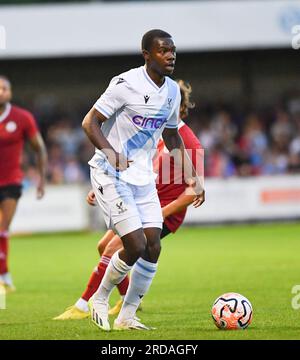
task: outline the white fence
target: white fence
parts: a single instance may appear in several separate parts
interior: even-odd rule
[[[213,179],[207,180],[205,184],[206,192],[206,201],[201,209],[197,209],[189,208],[186,223],[206,223],[229,222],[271,220],[279,220],[300,218],[300,176],[272,176],[268,177],[248,178],[245,179],[235,178],[225,180]]]
[[[41,200],[37,200],[35,190],[33,189],[25,191],[19,203],[14,221],[12,225],[12,232],[23,233],[45,232],[70,231],[84,230],[89,228],[89,220],[88,207],[85,202],[86,190],[83,186],[71,186],[48,186],[46,189],[46,196]]]
[[[248,221],[300,219],[300,176],[276,176],[270,177],[249,178],[245,179],[234,178],[226,180],[214,179],[208,179],[205,184],[206,192],[206,201],[202,207],[197,209],[189,208],[185,224],[194,224]],[[48,186],[44,200],[36,201],[34,189],[25,192],[20,201],[16,216],[11,230],[16,233],[23,233],[69,231],[83,230],[88,228],[103,229],[103,223],[99,207],[92,208],[87,205],[85,199],[88,187],[83,186]]]

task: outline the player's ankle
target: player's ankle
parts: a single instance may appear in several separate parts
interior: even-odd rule
[[[75,304],[75,307],[80,310],[84,312],[88,312],[89,310],[88,303],[89,302],[84,299],[80,298],[80,300],[79,298]]]

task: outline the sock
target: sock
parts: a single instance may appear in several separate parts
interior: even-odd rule
[[[13,283],[13,281],[10,273],[9,272],[5,272],[7,273],[1,275],[2,280],[4,283],[5,284],[10,286],[14,286]]]
[[[4,274],[8,273],[8,261],[7,263],[8,257],[8,241],[9,239],[7,230],[2,232],[0,232],[0,275],[4,275]]]
[[[80,298],[75,304],[76,307],[80,310],[84,312],[89,312],[88,301],[84,300],[85,299]]]
[[[107,268],[104,276],[98,289],[95,293],[94,300],[97,302],[108,303],[109,297],[114,287],[122,281],[130,270],[132,266],[129,266],[123,261],[119,258],[119,252],[116,252],[112,257]]]
[[[102,280],[108,265],[110,261],[111,257],[103,255],[100,262],[96,268],[94,270],[90,278],[86,289],[82,295],[81,298],[86,301],[88,301],[98,288]]]
[[[122,282],[117,285],[118,290],[122,298],[123,300],[125,296],[128,288],[129,286],[129,278],[127,274],[126,276],[122,281]]]
[[[157,268],[157,263],[152,263],[145,260],[141,258],[139,258],[133,267],[131,272],[131,276],[128,290],[124,299],[123,305],[121,310],[118,316],[117,321],[121,322],[128,319],[132,319],[135,315],[137,309],[143,297],[147,292],[151,284],[156,272]]]

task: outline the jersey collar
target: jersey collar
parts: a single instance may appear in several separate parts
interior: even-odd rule
[[[158,91],[160,92],[165,86],[166,82],[167,82],[167,78],[165,76],[165,80],[162,86],[160,87],[157,86],[150,77],[147,72],[146,69],[145,65],[143,66],[142,67],[142,71],[145,78],[148,82],[151,85]]]
[[[0,116],[0,123],[5,120],[8,116],[11,110],[11,104],[9,103],[8,102],[4,111]]]

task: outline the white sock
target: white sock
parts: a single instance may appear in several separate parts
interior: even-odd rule
[[[119,252],[116,252],[112,257],[106,270],[103,278],[99,287],[94,295],[94,302],[108,303],[109,297],[114,287],[122,281],[130,270],[131,270],[131,266],[129,266],[123,261],[119,257]]]
[[[80,310],[84,312],[89,312],[88,302],[85,300],[81,298],[75,303],[75,306]]]
[[[5,284],[9,286],[13,286],[13,283],[11,275],[8,271],[7,273],[1,275],[2,279],[2,280]]]
[[[132,319],[135,315],[137,309],[143,297],[147,292],[151,284],[156,272],[157,268],[157,263],[152,263],[145,260],[141,258],[139,258],[133,267],[131,273],[129,287],[126,294],[123,304],[122,308],[118,316],[117,321],[121,322],[128,319]]]

